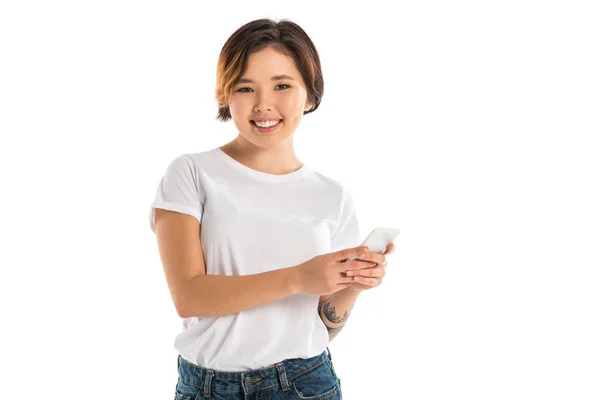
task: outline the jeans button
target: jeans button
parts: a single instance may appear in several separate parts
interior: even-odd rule
[[[249,386],[253,384],[253,379],[250,377],[246,377],[245,380],[245,385]]]

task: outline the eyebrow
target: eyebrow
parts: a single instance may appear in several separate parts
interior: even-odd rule
[[[294,80],[293,78],[287,75],[276,75],[271,78],[271,81],[283,80],[285,79],[290,80]],[[240,78],[236,83],[236,84],[247,83],[254,83],[252,80],[244,78]]]

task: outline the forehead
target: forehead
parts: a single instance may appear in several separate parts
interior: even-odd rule
[[[300,75],[293,61],[289,56],[282,54],[271,48],[265,48],[249,56],[245,72],[241,78],[245,78],[255,80],[270,80],[271,76],[287,74],[296,80]]]

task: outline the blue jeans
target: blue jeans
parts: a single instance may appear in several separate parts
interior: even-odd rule
[[[335,372],[328,347],[323,353],[308,359],[297,358],[284,360],[275,364],[259,369],[240,372],[230,372],[210,370],[194,364],[178,356],[178,379],[176,387],[175,400],[199,400],[203,399],[228,400],[264,400],[268,399],[279,400],[287,399],[304,400],[342,400],[340,381]]]

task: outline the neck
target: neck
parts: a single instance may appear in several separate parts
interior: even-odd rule
[[[239,162],[253,169],[263,172],[278,175],[287,174],[295,171],[301,168],[303,164],[297,157],[294,150],[292,142],[284,143],[277,147],[269,148],[261,148],[248,141],[240,135],[232,141],[222,146],[221,149]]]

